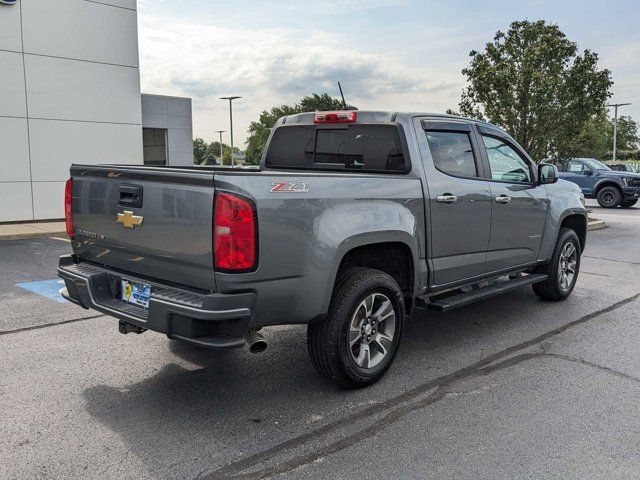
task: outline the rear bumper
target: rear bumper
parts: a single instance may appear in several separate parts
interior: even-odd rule
[[[244,343],[244,337],[250,325],[253,306],[255,302],[255,293],[229,294],[200,294],[113,271],[85,262],[79,262],[72,254],[60,257],[57,275],[64,280],[66,288],[60,292],[66,299],[84,308],[96,310],[142,328],[164,333],[170,338],[207,348],[217,349],[241,347]],[[151,295],[148,309],[123,302],[116,297],[120,278],[124,278],[151,285]]]

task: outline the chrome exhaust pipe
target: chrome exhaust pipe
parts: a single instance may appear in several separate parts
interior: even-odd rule
[[[260,332],[254,331],[250,331],[245,335],[246,346],[250,353],[256,354],[264,352],[267,348],[268,345],[266,340]]]

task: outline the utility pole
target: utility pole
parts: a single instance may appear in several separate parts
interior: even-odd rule
[[[617,138],[617,128],[618,112],[618,108],[624,106],[631,105],[631,103],[621,103],[617,104],[605,104],[605,107],[614,107],[614,123],[613,146],[613,159],[612,160],[614,164],[616,160]]]
[[[230,96],[228,97],[220,97],[220,99],[229,101],[230,121],[230,135],[231,157],[231,166],[234,167],[234,161],[233,128],[232,103],[233,100],[243,98],[239,96]]]
[[[220,148],[220,157],[221,165],[224,165],[223,154],[222,135],[222,133],[224,133],[227,131],[217,130],[219,131],[215,131],[220,134],[219,135],[220,141],[219,140]]]

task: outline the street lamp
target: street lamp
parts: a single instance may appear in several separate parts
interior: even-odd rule
[[[617,138],[617,127],[618,111],[618,107],[624,106],[631,105],[631,103],[621,103],[619,104],[605,104],[605,107],[614,107],[614,123],[613,146],[613,158],[612,160],[614,164],[616,160]]]
[[[221,165],[225,164],[224,163],[223,158],[223,152],[222,137],[222,133],[224,133],[227,131],[218,130],[217,133],[219,133],[220,141],[219,140],[220,148],[220,157]]]
[[[230,117],[230,136],[231,158],[231,166],[234,166],[233,132],[233,127],[232,104],[232,100],[243,98],[239,96],[230,96],[228,97],[220,97],[220,99],[229,101]]]

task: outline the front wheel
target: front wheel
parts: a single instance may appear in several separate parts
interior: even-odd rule
[[[614,208],[618,207],[621,203],[623,198],[621,191],[617,188],[613,186],[605,186],[598,192],[597,197],[598,204],[603,208]]]
[[[327,317],[323,322],[309,325],[307,335],[308,351],[315,368],[326,378],[343,386],[351,388],[361,388],[372,384],[381,378],[390,366],[397,351],[404,325],[404,302],[402,293],[396,281],[386,273],[368,268],[352,267],[339,274]]]
[[[560,232],[553,256],[549,263],[540,269],[539,273],[543,273],[548,275],[547,280],[532,285],[534,291],[541,299],[556,301],[565,299],[571,294],[575,286],[579,273],[581,254],[581,246],[577,235],[574,230],[566,228],[562,228]]]
[[[626,200],[622,202],[620,206],[623,208],[630,208],[634,206],[638,201],[637,199],[633,199],[631,200]]]

